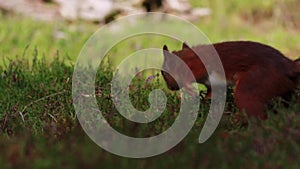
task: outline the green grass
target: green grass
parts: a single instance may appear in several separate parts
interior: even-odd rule
[[[239,2],[218,0],[212,1],[198,1],[190,0],[196,6],[210,7],[212,10],[212,15],[209,17],[201,18],[195,23],[207,36],[213,42],[217,42],[231,40],[253,40],[268,44],[277,48],[289,57],[294,59],[300,56],[300,51],[299,47],[300,41],[298,37],[300,25],[292,26],[294,22],[292,18],[296,21],[300,14],[296,12],[300,3],[294,0],[290,0],[282,5],[274,3],[272,0],[263,1],[255,0],[255,2],[248,0]],[[63,58],[69,58],[74,63],[81,49],[90,36],[102,26],[82,22],[68,23],[62,22],[46,23],[22,18],[19,16],[0,14],[0,42],[1,46],[0,53],[0,64],[3,60],[12,59],[22,56],[23,51],[26,46],[31,50],[38,48],[39,53],[38,58],[45,57],[50,60],[56,56],[57,50]],[[148,41],[148,37],[136,37],[125,41],[118,46],[119,49],[113,50],[112,54],[118,57],[124,57],[124,52],[130,53],[137,48],[160,47],[164,44],[172,44],[173,42],[164,38],[151,37],[152,39]],[[282,17],[287,17],[292,19],[288,19],[273,16],[272,10],[277,6],[282,13]],[[263,11],[270,11],[270,15],[261,14],[257,16],[252,11],[256,10]],[[177,49],[180,45],[176,43],[175,45],[171,45],[172,49]],[[173,29],[179,29],[174,24]],[[32,58],[28,58],[30,61]]]
[[[0,14],[0,45],[1,43],[0,56],[1,60],[0,63],[3,63],[3,60],[14,59],[18,57],[22,57],[24,49],[28,46],[30,51],[38,47],[38,58],[48,57],[46,58],[50,60],[57,56],[57,51],[59,51],[61,56],[65,58],[69,57],[73,61],[75,61],[81,49],[84,44],[95,30],[98,26],[86,23],[69,24],[60,22],[48,23],[41,22],[12,15],[6,15]],[[27,60],[32,60],[32,55],[27,55]]]
[[[132,159],[115,156],[101,149],[86,136],[77,120],[72,103],[71,89],[73,66],[82,47],[92,33],[101,26],[83,22],[69,23],[49,23],[39,22],[13,15],[6,15],[0,14],[0,75],[0,168],[138,168],[230,168],[298,168],[300,164],[298,158],[300,151],[300,107],[299,100],[293,99],[287,108],[280,99],[275,99],[268,108],[269,120],[264,122],[246,118],[244,114],[234,113],[230,115],[224,115],[217,130],[205,144],[197,144],[198,137],[204,121],[209,103],[204,103],[194,127],[185,139],[178,145],[171,150],[159,156],[143,159]],[[291,26],[292,21],[273,16],[272,11],[276,6],[283,10],[283,4],[279,5],[270,0],[264,1],[256,0],[248,1],[201,1],[191,0],[193,5],[212,7],[213,15],[199,20],[196,24],[207,36],[213,42],[242,39],[263,42],[275,47],[291,58],[297,58],[300,54],[299,26]],[[159,134],[167,129],[173,122],[179,110],[179,102],[178,93],[171,92],[161,86],[164,82],[158,77],[146,85],[145,80],[149,74],[156,75],[155,71],[135,78],[132,83],[130,97],[132,103],[140,110],[149,108],[148,95],[152,89],[161,88],[167,93],[168,101],[166,112],[156,121],[148,125],[139,125],[129,122],[116,112],[109,96],[113,67],[107,66],[97,75],[96,90],[98,104],[107,119],[114,128],[126,134],[139,137]],[[150,47],[160,47],[167,42],[172,50],[179,49],[181,44],[165,38],[153,37],[149,40],[142,37],[136,37],[120,43],[107,56],[123,58],[128,54],[137,49]],[[235,110],[232,95],[229,95],[226,106],[231,110]],[[293,5],[286,14],[291,14],[299,6]],[[290,0],[285,4],[299,4],[295,1]]]
[[[101,166],[101,168],[242,168],[272,168],[289,166],[289,168],[297,168],[299,164],[297,156],[300,152],[300,136],[298,131],[300,127],[300,118],[299,114],[300,106],[299,101],[295,100],[289,103],[288,109],[278,99],[269,110],[270,120],[263,122],[246,118],[241,114],[224,115],[219,127],[212,137],[205,144],[198,144],[197,140],[207,112],[206,103],[199,113],[199,116],[191,132],[181,143],[171,150],[159,156],[145,159],[131,159],[118,157],[102,150],[89,139],[82,130],[75,116],[72,104],[71,85],[72,67],[64,65],[62,60],[56,59],[50,63],[45,60],[34,60],[31,68],[26,61],[14,60],[5,69],[1,68],[2,76],[0,83],[1,103],[0,110],[1,114],[0,121],[1,135],[0,140],[0,164],[1,168],[93,168]],[[97,86],[96,91],[99,107],[103,111],[106,118],[113,127],[125,134],[139,137],[159,134],[171,125],[179,110],[179,99],[177,94],[166,91],[168,98],[167,112],[155,122],[148,125],[139,125],[129,122],[117,113],[107,96],[110,92],[110,81],[112,74],[109,69],[103,69],[102,73],[97,78]],[[160,88],[161,81],[154,80],[145,87],[143,76],[139,76],[133,80],[131,88],[134,93],[131,97],[132,104],[141,110],[147,109],[148,102],[147,97],[152,88]],[[228,106],[233,106],[231,95],[228,101]]]

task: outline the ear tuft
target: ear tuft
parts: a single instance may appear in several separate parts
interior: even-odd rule
[[[163,47],[164,52],[167,51],[169,51],[167,46],[165,44]]]
[[[184,43],[183,41],[182,49],[189,48],[190,48],[185,41]]]

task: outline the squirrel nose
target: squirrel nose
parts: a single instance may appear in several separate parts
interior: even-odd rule
[[[171,90],[175,90],[175,86],[174,88],[172,85]]]
[[[174,86],[170,86],[170,89],[173,90],[179,90],[179,89],[178,85],[175,86],[174,84]]]

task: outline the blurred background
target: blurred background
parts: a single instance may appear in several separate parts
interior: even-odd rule
[[[290,58],[298,58],[300,51],[300,40],[299,36],[300,22],[300,15],[298,11],[300,6],[300,0],[246,0],[242,1],[230,0],[132,0],[125,1],[119,0],[14,0],[0,0],[0,26],[1,34],[0,39],[1,45],[0,56],[3,58],[13,58],[23,52],[24,48],[28,45],[32,48],[37,47],[41,53],[45,53],[46,57],[53,57],[58,50],[62,55],[70,57],[74,62],[81,48],[90,35],[102,25],[110,22],[123,16],[148,11],[161,12],[165,12],[179,16],[192,22],[198,26],[208,37],[213,42],[217,42],[231,40],[253,40],[269,44],[280,50]],[[135,43],[144,43],[136,41]]]

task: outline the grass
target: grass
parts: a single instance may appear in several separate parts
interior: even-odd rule
[[[76,119],[72,105],[71,86],[72,67],[64,65],[62,61],[57,58],[50,63],[45,60],[35,60],[31,69],[24,60],[15,60],[9,64],[7,68],[1,70],[3,76],[0,85],[1,92],[0,125],[2,133],[0,146],[2,151],[0,164],[2,168],[92,168],[100,166],[104,168],[214,168],[279,168],[287,166],[291,168],[297,168],[299,164],[296,155],[300,153],[299,141],[300,136],[298,131],[300,127],[299,104],[297,100],[291,102],[287,109],[278,99],[269,110],[270,119],[266,123],[252,119],[246,119],[249,123],[245,126],[245,117],[240,114],[225,115],[222,120],[216,132],[209,141],[203,144],[196,143],[207,110],[205,106],[200,113],[195,125],[189,135],[176,147],[162,155],[145,159],[135,159],[121,158],[104,151],[96,145],[85,135]],[[105,113],[105,117],[114,128],[126,134],[139,137],[159,134],[171,125],[178,111],[179,99],[176,93],[167,92],[168,100],[167,112],[154,123],[147,125],[138,125],[127,121],[119,115],[111,104],[111,100],[106,97],[109,92],[110,80],[112,76],[111,71],[104,69],[96,83],[102,87],[96,90],[99,105]],[[137,91],[131,97],[133,105],[142,110],[148,108],[143,106],[148,105],[147,97],[152,88],[158,88],[161,82],[154,80],[145,89],[143,77],[137,77],[132,84],[132,89]],[[233,98],[228,99],[230,106]],[[211,161],[218,161],[212,164]],[[279,114],[274,114],[275,110]],[[247,166],[243,165],[247,161]]]
[[[1,45],[0,54],[1,59],[0,63],[8,59],[15,59],[22,56],[24,50],[27,46],[29,51],[38,48],[39,55],[38,53],[37,57],[40,58],[47,57],[47,59],[52,60],[57,55],[57,51],[61,52],[60,53],[61,57],[65,58],[69,58],[73,61],[75,61],[82,47],[86,41],[93,32],[97,27],[96,25],[79,23],[75,24],[68,25],[65,23],[56,22],[58,23],[47,23],[36,21],[26,18],[21,18],[20,16],[0,14],[1,23],[0,24],[0,41]],[[32,60],[32,55],[27,55],[25,59]]]
[[[203,144],[198,144],[197,140],[207,112],[208,103],[204,103],[194,127],[185,139],[178,145],[169,151],[158,156],[144,159],[132,159],[115,156],[101,149],[86,136],[77,120],[72,103],[71,89],[73,65],[83,45],[89,37],[100,26],[87,23],[44,23],[22,18],[18,16],[1,14],[0,19],[0,58],[0,133],[0,168],[119,168],[245,168],[298,168],[299,164],[298,155],[300,151],[300,118],[299,114],[300,108],[299,100],[295,99],[289,102],[287,107],[281,99],[275,99],[268,108],[269,120],[264,122],[246,118],[244,114],[234,113],[230,115],[224,115],[217,130],[209,140]],[[291,58],[299,56],[300,50],[299,27],[291,26],[289,19],[283,22],[272,14],[272,10],[276,5],[272,0],[263,1],[255,0],[238,2],[232,1],[192,1],[193,5],[211,7],[214,12],[212,16],[200,19],[196,24],[209,38],[213,42],[241,39],[253,40],[269,44],[277,48]],[[129,122],[117,113],[109,97],[113,67],[103,67],[101,73],[97,75],[96,90],[98,104],[105,113],[105,117],[114,128],[126,134],[139,137],[159,134],[167,129],[173,122],[178,112],[180,101],[178,97],[178,93],[170,92],[164,88],[168,98],[168,103],[166,111],[158,120],[148,125],[139,125]],[[140,111],[149,108],[148,95],[151,90],[157,88],[162,88],[162,82],[160,78],[155,79],[145,85],[146,76],[141,75],[134,79],[131,87],[130,100]],[[109,55],[122,57],[138,48],[145,48],[150,46],[161,47],[167,39],[153,37],[149,41],[141,37],[137,37],[119,44]],[[235,110],[232,95],[228,96],[227,109]],[[170,41],[171,49],[178,49],[181,44]],[[219,2],[224,3],[224,9],[218,5]],[[291,0],[285,4],[296,3]],[[276,4],[280,9],[283,5]],[[268,12],[262,14],[263,9]],[[149,73],[156,75],[155,71]]]

